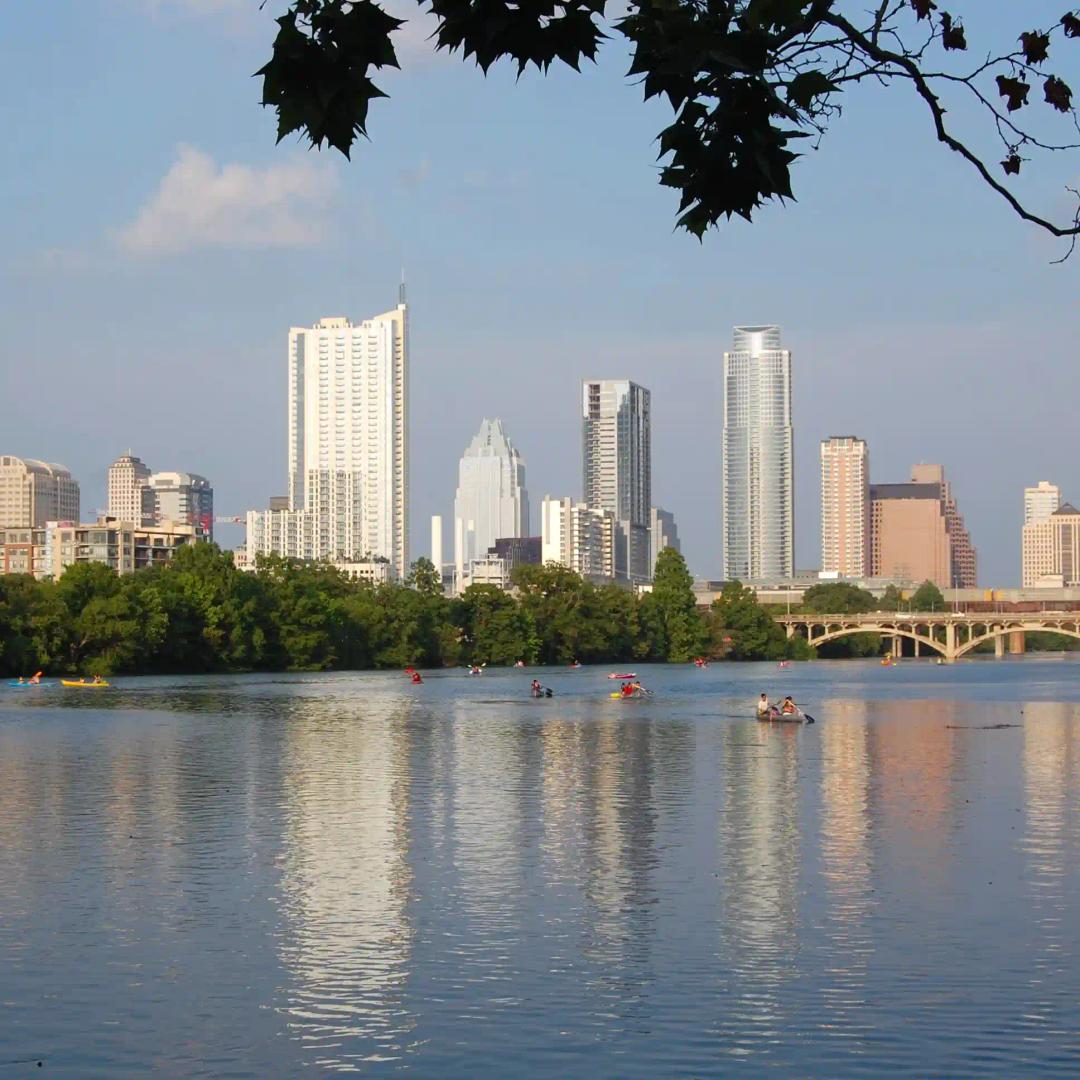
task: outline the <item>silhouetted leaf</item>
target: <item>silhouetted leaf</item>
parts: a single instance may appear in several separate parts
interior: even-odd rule
[[[930,17],[930,13],[938,6],[931,0],[911,0],[911,7],[915,10],[918,20]]]
[[[1056,76],[1050,76],[1044,84],[1045,100],[1060,112],[1065,113],[1070,112],[1072,92],[1070,87],[1062,80]]]
[[[1029,84],[1017,78],[998,75],[996,79],[999,94],[1007,99],[1007,107],[1010,112],[1015,111],[1027,104],[1027,98],[1030,88]]]
[[[1021,158],[1016,154],[1012,154],[1000,163],[1006,174],[1019,175],[1021,167]]]
[[[811,70],[799,74],[787,85],[787,99],[798,107],[804,109],[808,109],[815,98],[828,93],[835,88],[835,84],[821,71]]]
[[[1072,38],[1080,37],[1080,17],[1070,13],[1066,13],[1061,20],[1066,36]]]
[[[951,15],[943,11],[941,15],[942,33],[942,42],[945,50],[962,51],[967,49],[967,44],[962,23],[954,23]]]
[[[1020,39],[1022,50],[1028,63],[1035,65],[1047,60],[1050,39],[1048,34],[1033,31],[1020,34]]]

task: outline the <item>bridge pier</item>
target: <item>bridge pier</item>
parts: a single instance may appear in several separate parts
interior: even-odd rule
[[[1004,637],[1000,635],[994,638],[995,650],[995,658],[1000,659],[1004,657],[1005,653],[1005,641]]]
[[[1021,655],[1025,653],[1026,649],[1026,640],[1025,631],[1021,630],[1015,630],[1010,633],[1008,643],[1008,651],[1010,655]]]

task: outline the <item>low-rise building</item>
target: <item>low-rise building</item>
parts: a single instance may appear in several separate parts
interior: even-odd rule
[[[72,565],[95,562],[105,564],[121,574],[162,565],[170,560],[178,549],[197,540],[196,528],[192,525],[167,522],[154,526],[144,526],[104,517],[92,524],[69,521],[50,521],[41,529],[2,529],[2,568],[4,573],[30,573],[38,579],[58,578]]]

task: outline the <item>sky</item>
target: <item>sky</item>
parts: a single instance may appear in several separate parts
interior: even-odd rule
[[[836,433],[868,439],[872,482],[902,482],[916,461],[942,461],[979,553],[981,586],[1018,585],[1023,486],[1048,478],[1078,501],[1080,255],[1055,267],[1063,247],[1016,219],[958,157],[937,145],[921,106],[904,88],[856,90],[820,147],[795,164],[795,203],[767,207],[753,224],[726,224],[700,242],[674,229],[676,197],[658,185],[655,138],[670,114],[625,77],[626,53],[612,42],[594,68],[515,78],[509,67],[483,75],[471,64],[431,53],[423,16],[397,0],[390,10],[411,16],[399,51],[403,68],[375,79],[391,98],[372,105],[368,141],[347,160],[290,138],[275,146],[275,116],[259,106],[260,82],[250,76],[268,58],[275,26],[255,0],[48,0],[7,6],[0,48],[0,115],[5,133],[0,254],[0,452],[65,463],[83,486],[83,516],[104,505],[105,469],[129,447],[153,468],[195,471],[212,480],[218,515],[240,515],[285,491],[287,328],[336,314],[359,320],[392,308],[404,267],[411,317],[411,557],[428,554],[430,514],[451,515],[458,459],[484,417],[500,417],[525,459],[535,521],[544,494],[580,496],[580,379],[629,376],[652,390],[654,503],[674,512],[691,571],[702,577],[720,576],[721,361],[735,324],[779,323],[793,356],[797,567],[820,566],[819,440]],[[1064,185],[1080,182],[1080,155],[1027,168],[1016,189],[1059,219],[1070,214]],[[1016,39],[1016,5],[1007,0],[956,2],[976,53]],[[1022,7],[1033,25],[1057,21],[1060,5],[1031,0]],[[1059,71],[1077,85],[1080,51],[1074,42]],[[224,545],[240,543],[243,530],[221,528]],[[955,123],[978,121],[958,105]]]

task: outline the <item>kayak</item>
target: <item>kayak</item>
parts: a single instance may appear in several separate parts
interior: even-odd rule
[[[608,678],[611,679],[632,679],[637,677],[635,673],[609,673]]]
[[[640,699],[649,696],[647,692],[642,691],[627,695],[623,694],[620,692],[612,692],[609,696],[613,699],[624,699],[628,700],[633,699]]]
[[[30,688],[39,687],[47,685],[43,682],[32,683],[27,681],[20,682],[17,680],[8,680],[8,686],[12,688]]]
[[[92,688],[96,689],[103,688],[109,688],[111,684],[105,681],[97,682],[90,682],[83,680],[76,681],[72,680],[61,680],[61,685],[65,687],[76,688]]]

